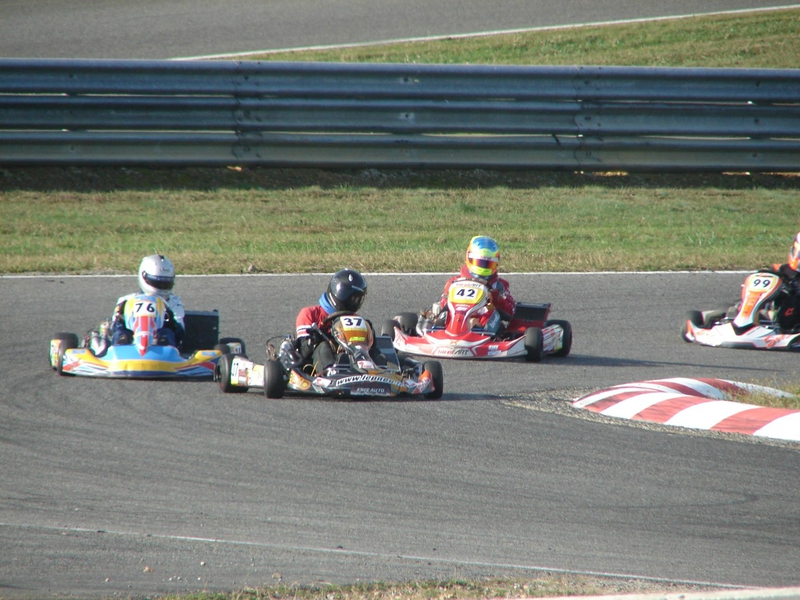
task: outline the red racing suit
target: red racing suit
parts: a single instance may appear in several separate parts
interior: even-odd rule
[[[298,314],[296,318],[296,337],[299,341],[302,338],[310,336],[309,329],[311,326],[315,325],[321,328],[324,321],[329,315],[321,305],[304,307]],[[327,322],[325,331],[330,332],[331,322]]]
[[[498,274],[494,274],[486,281],[477,280],[485,284],[489,289],[493,306],[499,313],[503,321],[508,322],[513,316],[515,311],[516,303],[509,291],[509,283],[504,279],[500,278]],[[460,279],[467,279],[476,280],[465,265],[461,267],[459,274],[452,277],[446,282],[439,304],[441,309],[446,309],[449,289],[453,282]],[[484,313],[480,315],[480,327],[485,326],[490,316],[492,311],[484,309]]]
[[[323,323],[330,314],[320,305],[302,308],[296,318],[296,331],[295,348],[300,354],[303,361],[313,364],[315,372],[320,373],[335,361],[335,357],[333,349],[326,339],[313,329],[315,325],[322,331],[329,334],[332,323],[330,319],[323,327]]]

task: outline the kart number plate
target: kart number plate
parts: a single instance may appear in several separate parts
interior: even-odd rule
[[[456,281],[451,286],[448,293],[448,298],[451,304],[455,304],[474,305],[480,303],[483,299],[486,293],[486,287],[478,282],[462,281]]]
[[[366,331],[366,326],[365,319],[362,317],[354,315],[340,317],[341,326],[343,330],[348,331],[352,330],[359,331]]]
[[[757,293],[761,294],[772,290],[779,282],[778,276],[770,274],[762,273],[748,277],[747,288],[747,292]]]

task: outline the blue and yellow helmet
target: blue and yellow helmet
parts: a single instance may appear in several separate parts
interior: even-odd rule
[[[490,237],[486,236],[476,236],[472,238],[466,251],[465,264],[470,273],[477,278],[488,279],[493,275],[497,273],[500,255],[498,245],[496,241]]]

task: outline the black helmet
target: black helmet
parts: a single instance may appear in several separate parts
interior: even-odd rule
[[[326,296],[331,305],[338,311],[357,312],[360,308],[367,294],[367,285],[366,281],[362,275],[356,271],[351,269],[343,269],[334,274],[329,284]]]

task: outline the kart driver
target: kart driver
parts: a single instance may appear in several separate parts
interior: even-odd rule
[[[800,329],[800,231],[795,238],[789,251],[787,264],[774,264],[765,271],[774,273],[780,277],[785,287],[785,291],[781,293],[770,302],[768,309],[762,311],[768,320],[775,321],[783,332],[790,333]],[[732,319],[738,314],[741,308],[741,301],[738,301],[725,311],[728,317]]]
[[[333,275],[326,290],[319,298],[319,304],[302,308],[296,318],[296,332],[295,347],[305,363],[313,363],[314,373],[321,373],[335,362],[336,358],[330,342],[320,331],[329,335],[333,319],[328,319],[332,314],[341,312],[356,313],[360,308],[367,295],[367,282],[360,273],[352,269],[342,269]]]
[[[789,251],[787,264],[774,264],[772,270],[780,276],[785,286],[786,292],[778,296],[774,301],[777,312],[776,319],[781,329],[787,332],[791,332],[800,327],[800,232],[798,232]]]
[[[440,301],[434,303],[431,309],[421,316],[418,325],[419,330],[428,330],[433,324],[442,323],[446,313],[442,310],[447,306],[448,294],[451,285],[457,280],[468,279],[476,281],[486,285],[490,292],[492,305],[505,323],[511,320],[515,311],[516,303],[509,291],[509,282],[499,277],[498,270],[500,255],[498,243],[492,238],[487,236],[475,236],[470,241],[466,252],[464,265],[460,268],[459,274],[452,277],[446,282]],[[485,307],[472,327],[485,328],[493,312],[490,307]]]
[[[167,308],[164,326],[157,333],[158,344],[180,347],[185,333],[185,310],[180,297],[172,292],[175,281],[175,270],[171,261],[163,255],[157,254],[142,258],[138,271],[138,280],[141,293],[160,297],[165,301]],[[131,331],[125,327],[124,307],[127,301],[138,293],[132,293],[119,298],[111,319],[104,321],[97,330],[89,333],[89,346],[96,355],[102,355],[108,347],[109,341],[113,345],[124,345],[133,343]]]

